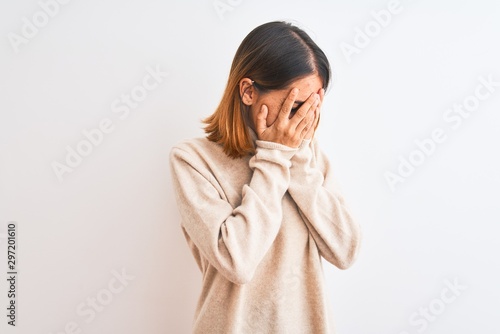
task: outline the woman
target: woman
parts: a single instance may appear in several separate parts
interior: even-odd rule
[[[173,147],[170,153],[170,168],[184,235],[202,273],[202,290],[195,313],[193,333],[252,333],[336,333],[326,295],[321,258],[343,270],[352,265],[359,253],[361,234],[360,227],[353,219],[336,184],[329,160],[313,137],[319,121],[321,103],[330,79],[330,67],[326,56],[304,31],[286,22],[270,22],[255,28],[243,41],[235,54],[226,88],[219,106],[211,116],[203,120],[207,137],[184,140]]]

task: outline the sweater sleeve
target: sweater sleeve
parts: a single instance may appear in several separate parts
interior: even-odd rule
[[[183,228],[203,256],[224,276],[233,283],[242,284],[251,281],[257,267],[272,244],[279,231],[282,221],[282,199],[289,185],[291,158],[298,149],[272,142],[255,140],[256,154],[249,159],[252,176],[249,182],[241,188],[242,197],[240,206],[233,207],[217,189],[220,189],[217,181],[208,167],[200,158],[178,147],[173,147],[170,153],[170,164],[172,180]],[[218,166],[222,171],[225,166]]]
[[[346,204],[334,177],[329,160],[325,153],[320,149],[316,137],[312,140],[303,140],[298,152],[293,156],[290,170],[291,178],[288,191],[299,208],[299,212],[310,232],[322,256],[329,262],[341,269],[347,269],[353,264],[358,255],[362,236],[361,228],[355,220]]]

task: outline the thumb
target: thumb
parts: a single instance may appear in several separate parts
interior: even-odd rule
[[[267,126],[267,121],[268,110],[267,106],[263,105],[262,106],[257,116],[257,122],[256,126],[257,134],[259,135],[263,133],[268,127]]]

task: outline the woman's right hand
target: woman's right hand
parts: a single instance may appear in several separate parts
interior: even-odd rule
[[[300,89],[295,88],[290,91],[288,96],[283,103],[276,119],[269,127],[267,125],[268,107],[263,104],[257,116],[256,133],[260,140],[275,142],[281,144],[294,148],[299,147],[310,128],[314,125],[315,113],[320,101],[320,96],[316,93],[312,93],[309,97],[298,110],[293,117],[289,118],[291,110]]]

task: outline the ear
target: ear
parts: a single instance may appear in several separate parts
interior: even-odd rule
[[[239,93],[243,103],[248,106],[249,106],[255,103],[257,96],[256,97],[257,94],[252,80],[248,78],[244,78],[240,80],[239,87]]]

